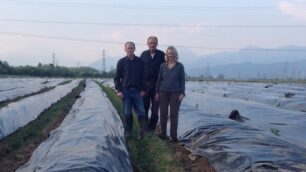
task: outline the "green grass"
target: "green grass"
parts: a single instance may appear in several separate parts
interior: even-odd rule
[[[141,140],[137,139],[139,128],[138,122],[135,114],[133,114],[134,120],[134,126],[132,132],[132,139],[127,140],[127,144],[134,171],[162,172],[160,171],[176,172],[185,171],[182,165],[179,161],[174,154],[175,154],[169,146],[165,141],[161,140],[153,134],[148,134]],[[111,88],[100,85],[117,111],[119,115],[123,118],[122,107],[122,101]]]

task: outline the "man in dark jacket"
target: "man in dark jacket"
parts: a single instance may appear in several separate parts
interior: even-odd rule
[[[142,59],[134,55],[135,48],[135,44],[132,42],[125,42],[125,50],[127,55],[119,60],[117,64],[116,73],[114,80],[116,91],[117,89],[117,94],[123,101],[123,109],[125,117],[125,130],[127,138],[130,137],[133,125],[132,108],[133,108],[137,115],[140,126],[140,132],[139,136],[141,140],[142,139],[147,126],[143,101],[142,98],[145,94],[144,89],[144,81],[143,77],[144,69],[144,63]]]
[[[145,89],[146,93],[144,97],[143,98],[146,117],[148,124],[148,129],[152,131],[154,131],[157,123],[158,121],[158,116],[159,104],[155,99],[155,91],[156,83],[158,76],[159,70],[162,63],[165,62],[165,53],[157,49],[158,41],[157,37],[153,36],[150,36],[147,40],[147,44],[149,48],[149,50],[143,51],[140,57],[144,62],[144,69]],[[148,114],[150,106],[151,106],[151,115],[149,120],[148,115]]]

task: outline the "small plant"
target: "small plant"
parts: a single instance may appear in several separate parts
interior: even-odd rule
[[[271,131],[274,135],[279,136],[280,136],[279,132],[281,131],[275,128],[271,128]]]

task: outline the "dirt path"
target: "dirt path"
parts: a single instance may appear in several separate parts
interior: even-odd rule
[[[191,172],[216,172],[216,171],[212,165],[211,165],[207,159],[199,156],[195,156],[191,154],[188,150],[185,149],[183,145],[181,145],[178,143],[169,143],[169,145],[174,151],[176,156],[180,161],[183,165],[186,171]]]

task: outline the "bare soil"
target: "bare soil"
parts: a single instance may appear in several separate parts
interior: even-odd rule
[[[180,161],[183,165],[184,169],[189,172],[216,172],[216,171],[206,158],[198,156],[195,156],[193,155],[181,145],[178,143],[169,143],[169,145],[174,151],[176,156]]]

